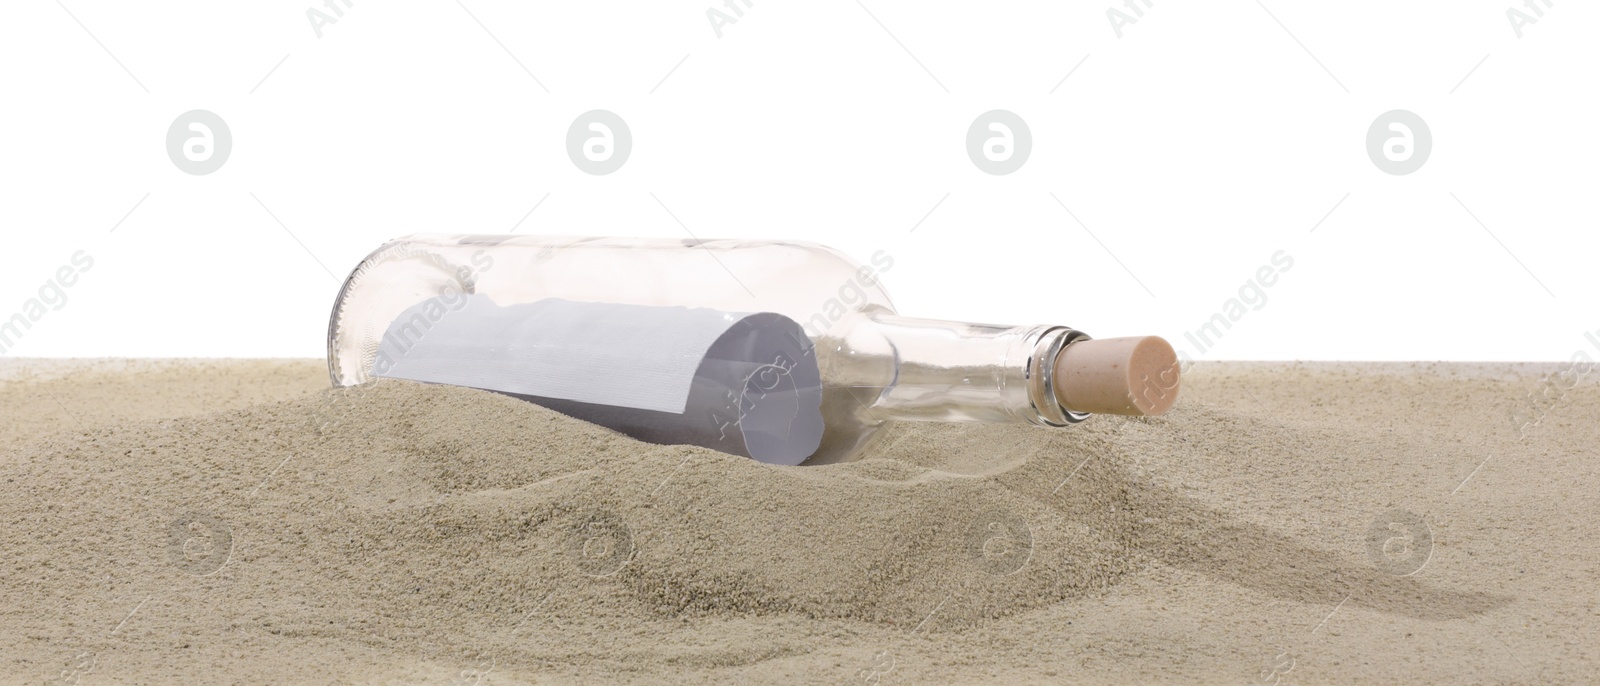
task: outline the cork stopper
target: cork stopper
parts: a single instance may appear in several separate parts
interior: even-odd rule
[[[1056,357],[1053,377],[1055,393],[1059,402],[1071,411],[1138,416],[1162,415],[1176,402],[1179,384],[1179,364],[1174,350],[1168,342],[1156,336],[1104,339],[1084,339],[1067,345]]]

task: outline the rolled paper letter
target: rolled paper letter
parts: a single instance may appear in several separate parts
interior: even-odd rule
[[[481,294],[446,301],[436,296],[401,312],[380,341],[372,366],[372,375],[472,387],[512,395],[649,442],[698,445],[775,464],[796,465],[813,454],[822,441],[821,380],[812,342],[795,320],[770,312],[745,313],[676,306],[648,306],[548,299],[503,307]]]

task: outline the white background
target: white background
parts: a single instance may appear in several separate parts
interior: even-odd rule
[[[95,265],[7,356],[322,356],[327,314],[340,279],[368,252],[390,238],[415,232],[581,234],[801,238],[833,245],[862,260],[884,248],[896,261],[884,278],[902,314],[1000,323],[1073,325],[1097,336],[1161,333],[1197,359],[1564,360],[1580,349],[1600,358],[1583,333],[1600,329],[1600,289],[1596,289],[1597,11],[1593,4],[1559,0],[1518,38],[1505,15],[1511,1],[1305,3],[1277,0],[1155,4],[1117,37],[1105,13],[1123,2],[935,3],[884,0],[758,1],[717,37],[705,15],[712,1],[519,3],[502,0],[359,0],[317,37],[305,13],[322,1],[128,3],[99,0],[17,0],[0,26],[1,186],[0,318],[18,311],[77,249],[89,250]],[[632,157],[612,175],[585,175],[566,157],[565,135],[577,114],[597,108],[618,113],[633,131]],[[165,133],[180,112],[215,111],[232,129],[233,154],[218,172],[198,177],[180,172],[165,153]],[[1381,112],[1408,109],[1426,120],[1435,142],[1427,164],[1411,175],[1386,175],[1366,156],[1365,132]],[[1033,154],[1015,174],[987,175],[966,156],[965,132],[981,112],[1015,111],[1031,128]],[[1214,348],[1201,355],[1184,337],[1209,318],[1279,249],[1295,264]]]

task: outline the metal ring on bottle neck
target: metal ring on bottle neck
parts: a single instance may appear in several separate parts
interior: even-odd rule
[[[1054,370],[1057,357],[1066,346],[1077,341],[1090,339],[1089,334],[1067,327],[1051,327],[1044,330],[1028,365],[1030,389],[1037,389],[1037,394],[1031,394],[1030,403],[1043,423],[1050,426],[1065,426],[1083,421],[1089,417],[1090,413],[1072,411],[1061,405],[1055,392]]]

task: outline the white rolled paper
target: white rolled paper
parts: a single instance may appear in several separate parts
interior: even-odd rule
[[[376,376],[471,387],[510,394],[651,442],[695,444],[776,464],[798,464],[816,451],[822,436],[820,376],[810,340],[795,321],[774,313],[737,313],[704,308],[662,307],[549,299],[501,307],[485,295],[435,297],[407,309],[390,324],[375,355],[371,371]]]

